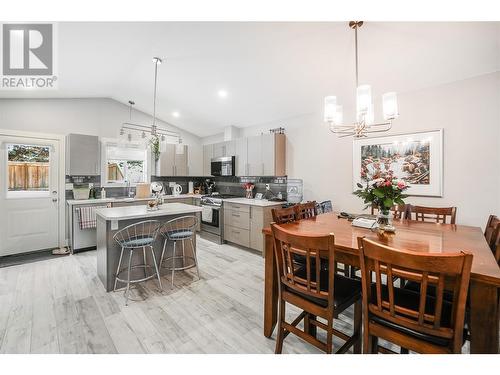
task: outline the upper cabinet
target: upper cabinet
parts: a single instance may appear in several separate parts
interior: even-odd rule
[[[77,134],[68,134],[66,137],[66,175],[81,176],[100,175],[100,151],[98,136],[93,136]]]
[[[286,138],[285,134],[264,134],[259,136],[249,137],[247,143],[248,148],[247,155],[247,166],[248,176],[286,176]]]
[[[166,146],[166,151],[160,153],[160,157],[158,161],[158,166],[157,170],[159,176],[189,176],[188,163],[188,145],[168,144]]]
[[[285,134],[264,134],[258,136],[243,138],[232,141],[221,142],[214,144],[204,145],[203,152],[204,167],[203,171],[205,175],[210,176],[211,159],[226,156],[236,156],[236,176],[286,176],[286,138]]]
[[[213,144],[203,145],[203,173],[206,177],[211,175],[211,160],[214,156],[214,146]]]

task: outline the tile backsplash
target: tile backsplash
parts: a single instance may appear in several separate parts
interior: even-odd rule
[[[233,176],[227,177],[190,176],[186,177],[174,176],[176,177],[151,176],[151,181],[158,181],[164,183],[166,193],[171,195],[171,190],[168,186],[170,182],[174,182],[182,186],[182,193],[188,193],[188,183],[192,181],[195,187],[203,184],[207,178],[215,182],[215,190],[223,194],[228,194],[238,196],[245,196],[245,189],[241,186],[247,182],[252,182],[255,186],[253,193],[266,193],[266,184],[270,185],[271,192],[276,195],[281,192],[283,199],[286,199],[286,195],[287,177],[276,177],[272,176],[256,177],[247,176],[243,177],[237,177]],[[76,185],[93,183],[96,189],[97,199],[101,194],[101,180],[100,176],[72,176],[66,175],[66,184],[72,184]],[[124,187],[106,187],[106,197],[119,197],[126,196],[128,190]],[[65,195],[67,200],[73,199],[73,190],[66,188]],[[131,187],[131,190],[135,192],[135,188]]]

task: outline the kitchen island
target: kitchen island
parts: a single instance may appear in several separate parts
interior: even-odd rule
[[[126,226],[146,220],[157,220],[163,223],[175,218],[188,215],[196,215],[199,219],[201,207],[180,203],[167,203],[159,206],[159,210],[149,211],[145,205],[138,206],[103,208],[96,210],[97,224],[97,273],[107,292],[113,290],[115,276],[121,250],[120,246],[116,242],[113,238],[114,234]],[[154,249],[157,260],[159,261],[163,245],[163,236],[159,236],[154,245]],[[137,259],[133,258],[134,264],[142,263],[142,252],[136,252]],[[194,241],[194,249],[190,249],[186,246],[186,252],[195,251],[196,247],[196,241]],[[167,249],[166,256],[173,251],[170,243]],[[148,257],[148,264],[152,264],[152,259]],[[124,285],[118,285],[119,288]]]

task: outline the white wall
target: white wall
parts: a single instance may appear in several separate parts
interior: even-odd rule
[[[423,90],[398,94],[400,117],[394,124],[392,134],[444,128],[444,193],[442,198],[422,197],[408,197],[408,203],[436,206],[458,206],[457,223],[484,227],[489,213],[500,214],[500,72],[494,73]],[[242,136],[256,135],[278,126],[286,127],[287,138],[287,173],[289,177],[304,179],[304,200],[322,200],[331,199],[336,210],[359,213],[364,206],[360,199],[352,195],[352,138],[338,138],[328,130],[322,119],[320,108],[317,113],[242,129]],[[344,107],[345,114],[354,111],[352,104]],[[374,101],[381,101],[380,95],[375,92]],[[380,112],[381,108],[376,108],[376,119]]]
[[[129,107],[112,99],[106,98],[89,98],[87,99],[0,99],[0,129],[9,129],[57,134],[64,134],[73,133],[93,135],[108,138],[117,138],[121,123],[129,120]],[[188,145],[188,156],[191,175],[203,175],[201,138],[158,120],[159,125],[180,133],[184,143]],[[147,124],[152,122],[152,117],[142,112],[134,110],[132,118],[134,122]]]

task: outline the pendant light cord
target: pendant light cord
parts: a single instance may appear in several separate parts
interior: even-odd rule
[[[158,58],[154,58],[155,65],[154,78],[154,91],[153,110],[153,118],[152,131],[152,135],[155,136],[156,134],[156,107],[157,87],[157,76],[158,66],[160,59]]]
[[[354,28],[355,32],[355,65],[356,83],[356,89],[359,85],[358,78],[358,27],[357,24]]]

